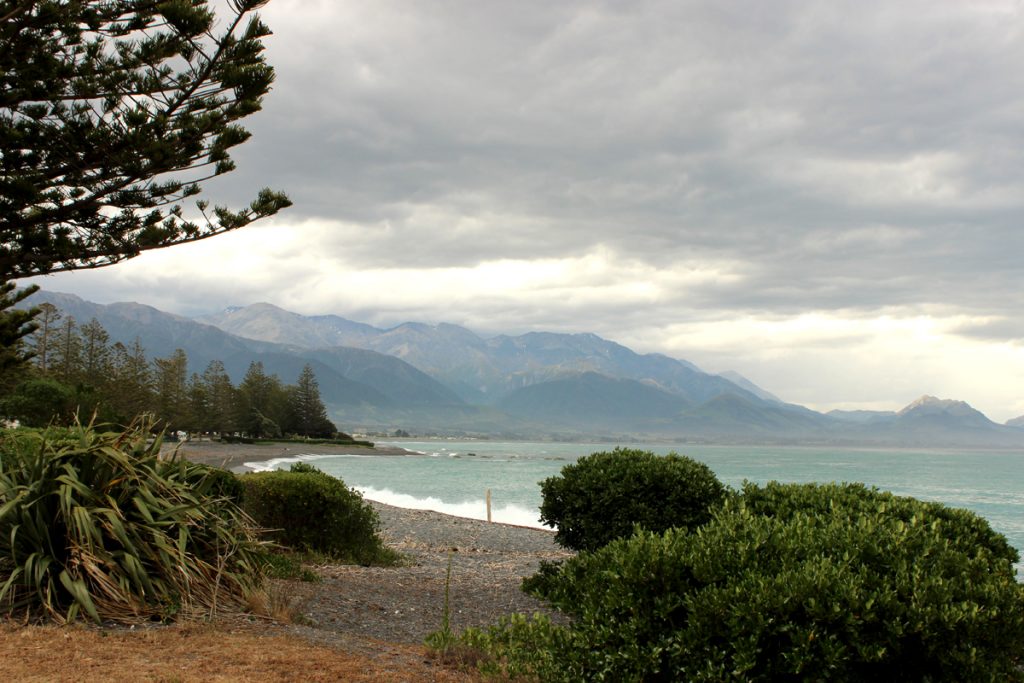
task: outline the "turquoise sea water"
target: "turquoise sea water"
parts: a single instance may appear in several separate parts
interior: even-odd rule
[[[1024,451],[898,450],[783,447],[642,444],[637,447],[664,454],[675,450],[707,464],[726,485],[737,487],[744,482],[860,482],[899,494],[970,509],[985,517],[996,530],[1004,534],[1018,550],[1024,550]],[[614,447],[607,444],[580,444],[476,441],[403,441],[378,445],[401,447],[419,453],[412,456],[324,456],[313,453],[264,463],[252,463],[253,468],[284,467],[297,460],[315,460],[316,466],[363,492],[366,498],[404,507],[438,510],[445,513],[482,519],[486,517],[485,490],[491,489],[493,520],[538,527],[539,482],[585,454]],[[1017,566],[1019,576],[1024,576],[1024,562]]]

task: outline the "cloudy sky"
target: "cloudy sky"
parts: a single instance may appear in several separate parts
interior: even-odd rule
[[[43,278],[41,285],[101,302],[134,300],[186,315],[265,300],[304,314],[333,313],[383,326],[410,320],[459,323],[483,334],[535,331],[594,332],[638,350],[685,358],[710,371],[735,370],[785,399],[815,408],[897,409],[925,393],[968,401],[998,422],[1024,414],[1024,15],[1020,1],[666,1],[548,2],[272,0],[261,14],[275,32],[267,50],[278,78],[262,112],[246,123],[255,136],[234,154],[240,169],[207,188],[210,200],[239,206],[264,185],[287,191],[296,205],[276,218],[203,243],[166,249],[108,269]]]

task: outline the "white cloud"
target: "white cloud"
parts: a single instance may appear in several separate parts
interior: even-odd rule
[[[931,316],[911,310],[893,311],[880,315],[809,313],[789,318],[742,318],[671,326],[662,332],[663,350],[688,359],[712,371],[735,370],[784,398],[819,410],[842,409],[897,410],[924,393],[966,401],[999,422],[1024,414],[1024,398],[1018,388],[1024,385],[1024,344],[971,339],[956,334],[962,326],[980,322],[960,315]]]

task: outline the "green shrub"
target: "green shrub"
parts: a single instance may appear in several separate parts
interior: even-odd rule
[[[27,379],[19,384],[12,393],[0,400],[0,413],[5,417],[18,419],[24,426],[43,427],[54,421],[66,421],[75,412],[75,392],[74,388],[49,377]]]
[[[553,683],[557,682],[578,683],[587,679],[583,678],[578,653],[586,650],[586,644],[580,641],[577,633],[570,629],[553,623],[550,618],[542,614],[531,615],[511,614],[501,619],[496,625],[483,629],[470,627],[461,633],[456,643],[448,646],[458,654],[460,660],[474,663],[477,669],[486,675],[500,680],[522,678]],[[429,635],[427,645],[431,647]]]
[[[220,606],[240,606],[262,579],[257,558],[260,548],[247,517],[232,503],[213,494],[206,471],[184,460],[159,455],[160,443],[149,436],[149,425],[141,422],[123,433],[103,434],[85,426],[61,431],[56,442],[49,439],[46,432],[12,430],[0,442],[0,613],[45,614],[59,621],[71,621],[84,614],[95,620],[133,621],[142,618],[173,618],[176,614],[211,611]]]
[[[742,489],[743,506],[752,513],[786,519],[798,514],[839,516],[852,519],[867,515],[879,515],[909,523],[917,516],[922,514],[940,524],[943,535],[953,544],[967,552],[973,549],[986,549],[994,558],[1016,562],[1019,558],[1017,551],[1011,546],[1004,535],[994,531],[985,519],[966,509],[952,508],[937,502],[927,502],[908,497],[902,497],[857,483],[831,484],[786,484],[771,482],[763,486],[747,484]]]
[[[645,532],[567,561],[547,598],[574,617],[570,634],[551,640],[561,672],[586,680],[745,681],[808,680],[849,681],[1024,681],[1024,587],[1014,580],[1016,553],[975,514],[851,485],[771,485],[764,487],[745,485],[743,495],[727,502],[710,522],[691,534],[681,529],[659,534]]]
[[[549,526],[557,526],[556,541],[566,548],[577,550],[594,550],[615,539],[631,535],[636,525],[651,531],[661,531],[675,527],[693,529],[710,519],[711,509],[723,500],[726,490],[706,465],[675,453],[659,457],[648,451],[616,448],[613,452],[598,452],[563,467],[560,475],[546,479],[541,484],[542,500],[539,519]]]
[[[313,583],[320,583],[321,577],[305,565],[310,562],[325,559],[320,556],[303,553],[297,553],[283,549],[269,549],[259,558],[266,577],[274,579],[293,579]]]
[[[397,561],[398,554],[386,548],[378,535],[379,519],[374,509],[364,501],[358,492],[346,486],[343,481],[304,463],[292,465],[292,471],[273,471],[244,474],[240,479],[244,487],[244,509],[267,532],[270,539],[287,547],[300,551],[318,552],[336,559],[363,564],[392,564]]]

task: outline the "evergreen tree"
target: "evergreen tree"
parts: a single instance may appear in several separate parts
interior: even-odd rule
[[[222,434],[236,431],[237,427],[235,419],[236,403],[236,392],[222,362],[218,360],[213,360],[204,371],[202,377],[202,383],[205,391],[207,407],[201,426],[203,430]]]
[[[112,410],[122,424],[129,424],[136,416],[154,409],[153,384],[153,372],[139,339],[137,337],[132,346],[128,348],[120,342],[115,343],[112,349],[112,380],[110,384],[114,389],[108,393],[108,399],[111,403]]]
[[[49,364],[51,376],[67,385],[73,385],[79,382],[82,371],[82,342],[74,317],[67,315],[62,324],[57,327],[52,352],[52,359]]]
[[[30,275],[113,264],[152,249],[198,240],[238,228],[291,204],[284,195],[264,188],[247,208],[238,211],[197,201],[198,215],[187,217],[181,202],[202,193],[200,183],[234,169],[229,150],[250,136],[237,122],[257,111],[273,80],[273,69],[264,61],[262,39],[271,33],[254,13],[266,0],[227,0],[228,14],[219,21],[207,0],[140,2],[136,0],[0,0],[0,282]]]
[[[198,373],[192,373],[186,389],[188,406],[187,419],[178,427],[185,431],[194,432],[202,432],[207,431],[207,414],[209,410],[209,400],[206,386]]]
[[[140,2],[136,0],[0,0],[0,288],[0,391],[14,379],[14,371],[28,360],[22,342],[37,311],[10,311],[11,280],[32,275],[109,265],[153,249],[209,238],[273,214],[292,204],[284,194],[264,188],[246,208],[233,210],[201,200],[188,215],[181,202],[202,193],[201,183],[236,168],[228,152],[251,135],[237,123],[260,109],[275,75],[264,59],[262,39],[271,33],[255,13],[267,0],[230,0],[219,4],[228,14],[219,21],[207,0]],[[49,369],[48,353],[40,362],[44,371]]]
[[[172,355],[166,358],[153,359],[156,414],[172,430],[187,429],[192,426],[189,419],[189,407],[187,387],[187,356],[182,349],[177,349]]]
[[[82,381],[101,391],[109,384],[112,372],[111,350],[109,344],[109,335],[98,319],[94,318],[80,328],[82,363]]]
[[[39,309],[20,310],[13,308],[39,288],[31,287],[18,292],[12,283],[0,284],[0,395],[11,388],[17,380],[21,378],[33,352],[26,348],[25,339],[37,329],[37,324],[32,321]]]
[[[309,437],[332,437],[337,431],[335,425],[328,419],[325,407],[321,399],[317,380],[311,366],[306,363],[292,392],[290,405],[291,409],[292,425],[296,434]]]
[[[254,438],[275,437],[281,435],[281,424],[287,421],[288,412],[287,395],[277,376],[266,376],[262,362],[252,361],[237,391],[238,402],[237,407],[238,424],[241,429]]]
[[[51,303],[45,302],[38,306],[39,312],[35,319],[38,328],[32,336],[31,342],[36,364],[41,373],[45,374],[49,368],[49,361],[52,347],[55,342],[56,327],[64,315]]]

